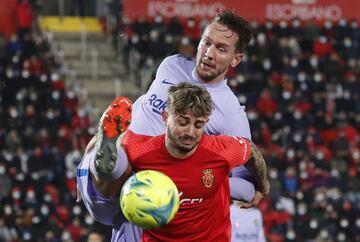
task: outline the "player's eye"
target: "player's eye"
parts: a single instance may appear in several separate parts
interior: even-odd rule
[[[202,39],[202,41],[201,41],[203,45],[211,45],[211,42],[210,41],[206,39]]]
[[[199,129],[204,128],[202,127],[206,124],[203,122],[199,122],[195,123],[195,128]]]
[[[219,47],[218,50],[223,53],[226,53],[227,51],[227,49],[223,47]]]

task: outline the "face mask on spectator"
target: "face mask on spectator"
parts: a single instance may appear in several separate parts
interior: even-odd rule
[[[44,74],[43,73],[40,77],[41,82],[43,82],[43,83],[47,81],[47,76]]]
[[[40,208],[40,212],[43,216],[47,216],[49,213],[49,209],[47,205],[43,204],[42,204]]]
[[[48,193],[47,193],[43,196],[43,200],[46,202],[51,202],[52,198],[50,194]]]
[[[29,78],[30,74],[30,72],[26,70],[23,70],[22,73],[22,77],[26,79],[27,78]]]
[[[352,42],[350,38],[346,37],[348,38],[344,38],[343,43],[345,47],[351,47],[352,46]]]
[[[329,233],[326,229],[322,229],[319,234],[319,237],[322,239],[328,239],[329,237]]]
[[[30,92],[30,98],[32,101],[36,101],[38,98],[38,96],[36,92],[32,92],[31,94]]]
[[[353,29],[357,29],[358,28],[358,24],[357,21],[353,21],[351,22],[351,26]]]
[[[264,33],[259,33],[257,36],[257,43],[262,46],[266,44],[266,37]]]
[[[314,79],[316,82],[320,82],[322,79],[322,75],[321,74],[317,72],[317,73],[314,74]]]
[[[136,44],[139,43],[139,36],[137,35],[133,35],[135,36],[132,36],[131,40],[132,44]]]
[[[6,174],[5,173],[6,171],[5,166],[1,165],[0,168],[0,175]]]
[[[56,73],[52,73],[51,76],[51,80],[54,81],[58,81],[59,79],[59,75]]]
[[[296,68],[298,65],[298,60],[294,58],[292,58],[290,62],[290,66],[294,68]]]
[[[12,192],[12,195],[13,199],[17,199],[16,200],[20,198],[21,197],[21,193],[20,190],[16,189],[16,190]]]
[[[327,29],[329,29],[333,26],[332,25],[331,21],[327,21],[324,23],[324,27]]]
[[[163,22],[163,20],[162,16],[158,15],[155,17],[155,23],[157,23],[158,24]]]
[[[342,18],[342,19],[339,20],[339,26],[343,27],[346,26],[346,20]]]
[[[77,216],[81,214],[81,210],[80,206],[77,205],[73,207],[72,211],[75,216]]]
[[[310,59],[310,65],[314,68],[316,68],[318,65],[318,58],[316,56],[312,56]]]
[[[302,203],[300,203],[297,208],[297,211],[299,215],[305,215],[307,212],[307,208],[306,204]]]
[[[290,149],[288,150],[286,156],[287,154],[287,158],[291,159],[295,157],[295,151],[292,149]]]
[[[272,22],[269,21],[265,23],[265,24],[266,29],[270,30],[268,29],[272,29],[273,25]]]
[[[303,72],[299,72],[298,75],[298,79],[300,82],[304,82],[306,79],[306,74]]]
[[[251,21],[251,23],[250,24],[253,29],[257,29],[258,25],[259,24],[255,21]]]
[[[15,55],[17,56],[13,56],[12,61],[12,62],[16,64],[17,63],[19,62],[19,56]]]
[[[323,44],[326,43],[327,43],[327,37],[326,36],[322,36],[319,38],[319,42]]]
[[[253,120],[257,119],[258,116],[256,112],[252,111],[249,111],[248,114],[248,118],[249,120]]]
[[[271,61],[269,59],[265,59],[263,62],[263,66],[264,70],[270,70],[271,66]]]
[[[283,99],[288,100],[291,98],[292,94],[290,92],[286,91],[285,90],[282,94]]]
[[[28,199],[32,199],[35,198],[35,192],[33,190],[29,190],[26,195],[26,196]]]
[[[53,91],[52,94],[52,98],[55,100],[59,100],[60,96],[60,93],[57,91]]]
[[[292,24],[294,28],[296,28],[300,27],[300,20],[297,19],[293,21]]]
[[[12,213],[12,207],[10,205],[6,204],[4,207],[4,211],[5,215],[11,215]]]
[[[15,179],[18,181],[24,181],[25,179],[25,175],[24,174],[20,172],[21,173],[16,174]]]
[[[280,24],[279,23],[280,28],[284,29],[287,28],[287,22],[285,21],[281,21]]]
[[[94,222],[94,221],[91,217],[90,215],[86,215],[85,219],[85,223],[88,225],[92,225]]]
[[[6,72],[6,76],[10,79],[14,76],[14,73],[12,69],[11,68],[7,68]]]
[[[188,20],[187,23],[188,27],[192,28],[193,27],[195,26],[195,21],[193,20]]]
[[[271,169],[269,174],[270,176],[271,177],[269,178],[276,179],[278,178],[278,174],[276,170],[275,169]]]
[[[171,35],[167,34],[165,37],[165,41],[168,45],[169,44],[173,43],[173,37]]]

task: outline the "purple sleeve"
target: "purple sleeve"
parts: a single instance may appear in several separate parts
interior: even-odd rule
[[[106,225],[110,225],[114,226],[126,221],[121,212],[118,197],[106,198],[97,192],[92,180],[90,173],[90,164],[92,163],[95,156],[95,150],[93,150],[84,155],[82,162],[79,165],[77,169],[77,186],[79,190],[82,200],[90,215],[97,221]]]
[[[231,177],[229,178],[230,188],[230,194],[231,198],[238,200],[244,200],[248,202],[250,202],[253,198],[255,194],[255,189],[254,185],[250,182],[238,177]]]
[[[123,222],[120,227],[114,227],[112,231],[112,235],[111,242],[138,242],[141,240],[141,236],[142,230],[138,227],[128,222]]]

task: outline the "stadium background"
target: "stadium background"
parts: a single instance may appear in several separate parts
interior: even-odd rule
[[[178,53],[192,57],[206,21],[214,15],[218,8],[232,8],[250,21],[255,32],[254,38],[246,52],[246,58],[237,68],[229,71],[229,84],[247,110],[254,142],[258,144],[270,167],[271,195],[259,205],[263,215],[265,232],[269,241],[360,241],[360,84],[359,79],[360,63],[359,52],[360,34],[358,22],[360,18],[360,1],[296,0],[211,1],[207,0],[190,1],[92,0],[26,1],[0,0],[0,148],[0,241],[44,241],[48,242],[69,241],[86,241],[88,232],[95,230],[109,237],[110,229],[94,222],[81,204],[76,204],[74,171],[87,142],[94,133],[99,114],[115,96],[126,95],[134,99],[146,90],[160,61],[167,55]]]

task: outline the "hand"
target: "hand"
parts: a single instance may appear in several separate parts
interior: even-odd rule
[[[80,192],[78,188],[76,188],[76,194],[77,196],[76,201],[77,203],[81,202],[81,197]]]
[[[261,200],[265,197],[265,194],[259,191],[255,191],[255,194],[251,202],[240,201],[236,201],[236,205],[240,207],[238,208],[244,208],[246,209],[257,206]]]

